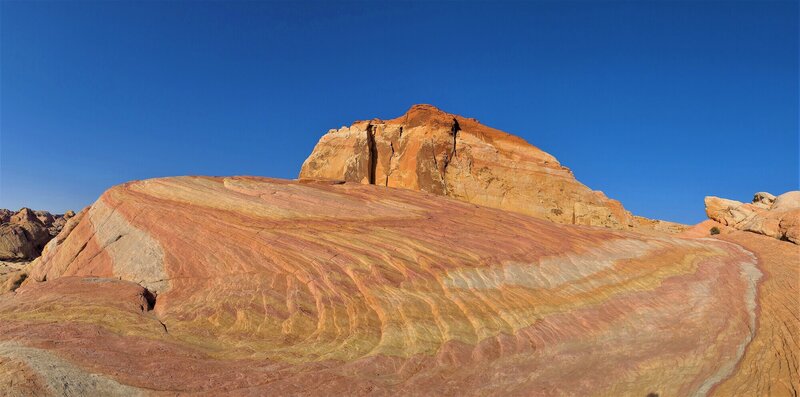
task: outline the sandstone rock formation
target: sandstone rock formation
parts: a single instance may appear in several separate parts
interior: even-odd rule
[[[11,217],[15,214],[14,212],[7,209],[0,208],[0,224],[5,223],[10,221]]]
[[[304,395],[664,395],[782,395],[797,391],[797,281],[786,259],[800,247],[771,240],[743,248],[747,241],[679,238],[557,224],[522,215],[418,192],[350,183],[296,182],[250,177],[180,177],[133,182],[112,188],[50,243],[21,288],[0,298],[0,380],[9,394],[102,395],[158,395],[195,394],[219,396]]]
[[[800,244],[800,191],[791,191],[776,197],[768,193],[760,192],[755,195],[752,203],[742,203],[737,201],[710,196],[705,198],[706,213],[709,218],[721,224],[741,230],[762,234],[767,236]]]
[[[686,230],[688,226],[683,224],[667,221],[651,219],[634,215],[632,227],[638,232],[647,232],[651,231],[659,233],[670,234],[675,234],[680,233]]]
[[[299,179],[328,179],[418,190],[447,196],[472,203],[513,211],[564,224],[603,226],[618,229],[658,226],[662,230],[684,230],[683,225],[660,221],[637,222],[619,201],[607,198],[601,191],[594,191],[577,181],[571,171],[559,163],[556,158],[518,137],[483,125],[474,119],[446,113],[430,105],[415,105],[403,116],[390,120],[359,121],[348,127],[330,131],[323,136],[303,165]]]
[[[12,262],[0,261],[0,296],[6,293],[16,290],[28,276],[28,272],[25,270],[28,268],[29,262]]]
[[[759,192],[754,195],[752,202],[752,204],[760,208],[766,209],[770,209],[776,198],[775,196],[767,192]]]
[[[53,216],[43,211],[36,211],[33,213],[43,213],[36,218],[40,216],[47,219],[51,216],[53,220],[52,225],[47,229],[51,233],[59,232],[54,238],[47,237],[49,241],[44,247],[41,252],[41,256],[36,252],[37,257],[32,261],[26,260],[20,260],[16,258],[11,261],[0,260],[0,295],[15,291],[28,276],[31,268],[36,267],[40,261],[42,257],[47,257],[66,237],[82,218],[86,210],[76,215],[73,211],[68,211],[63,215],[57,215]],[[24,246],[29,241],[25,240],[20,243]]]
[[[736,229],[719,223],[713,220],[706,220],[679,235],[689,237],[708,237],[708,232],[711,227],[717,227],[722,232],[712,237],[736,244],[753,253],[758,259],[759,269],[768,276],[762,279],[759,285],[757,297],[759,311],[758,326],[754,338],[748,346],[732,377],[713,389],[714,394],[720,396],[796,396],[800,391],[800,357],[797,353],[800,349],[800,341],[796,338],[800,333],[800,296],[797,292],[800,288],[800,246],[779,241],[773,238]]]
[[[0,261],[29,261],[39,256],[45,244],[59,233],[68,219],[74,216],[74,212],[70,211],[63,215],[53,215],[45,211],[34,211],[28,208],[22,208],[16,213],[6,209],[0,209]]]

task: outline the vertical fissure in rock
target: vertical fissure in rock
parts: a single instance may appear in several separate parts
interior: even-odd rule
[[[459,124],[456,118],[453,118],[450,133],[452,140],[452,146],[450,152],[445,151],[441,169],[439,169],[434,150],[434,161],[437,170],[439,170],[443,190],[446,195],[450,192],[447,183],[446,175],[448,167],[457,154],[457,137],[458,133],[461,129]]]
[[[390,172],[391,174],[392,166],[392,161],[394,157],[395,151],[394,147],[392,142],[389,143],[391,152],[388,162],[389,164],[389,168],[386,172],[385,182],[385,186],[389,187],[388,186],[388,179]],[[401,130],[402,132],[402,128],[401,126]]]
[[[454,159],[457,154],[456,142],[458,133],[461,129],[457,119],[453,118],[453,123],[450,133],[452,137],[452,148],[450,153],[445,153],[445,156],[443,164],[443,177],[446,172],[449,164]]]
[[[457,136],[460,129],[459,123],[458,123],[457,119],[453,118],[453,123],[450,133],[452,137],[452,148],[450,153],[445,153],[445,156],[443,170],[446,172],[447,167],[449,164],[457,154],[457,147],[456,149],[457,141]]]
[[[457,150],[456,145],[457,135],[460,130],[460,126],[456,118],[453,118],[453,124],[451,128],[451,133],[453,140],[452,152],[452,156],[450,157],[455,157],[457,153],[456,148]]]
[[[142,312],[148,311],[147,312],[154,310],[157,300],[157,292],[151,291],[143,286],[144,291],[142,292],[142,296],[147,304],[146,308],[144,305],[140,306]],[[160,323],[163,328],[165,333],[169,333],[166,324],[162,321],[155,315],[152,316]]]
[[[369,155],[369,166],[368,173],[369,184],[375,185],[376,183],[377,157],[377,148],[375,140],[375,133],[373,125],[369,124],[367,127],[367,136]]]

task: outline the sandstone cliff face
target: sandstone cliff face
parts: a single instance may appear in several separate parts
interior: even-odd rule
[[[356,122],[352,126],[330,131],[322,137],[302,167],[299,179],[329,179],[419,190],[491,207],[517,212],[560,223],[599,226],[621,229],[639,226],[652,229],[653,224],[634,220],[618,201],[607,198],[602,192],[593,191],[576,180],[570,170],[559,163],[556,158],[520,138],[480,124],[477,120],[447,113],[429,105],[415,105],[404,115],[395,119]],[[657,223],[665,229],[670,229],[669,223]],[[681,225],[671,224],[673,228],[682,229]]]
[[[11,394],[138,395],[202,394],[207,395],[525,395],[542,390],[551,395],[702,395],[724,389],[723,395],[760,395],[797,389],[796,371],[786,370],[785,357],[798,348],[789,312],[773,320],[765,308],[796,308],[798,280],[785,271],[784,251],[760,260],[738,245],[709,239],[692,240],[565,225],[419,192],[351,183],[294,182],[260,178],[181,177],[134,182],[112,188],[48,245],[23,286],[0,299],[0,377]],[[770,284],[760,284],[768,271]]]
[[[71,211],[63,215],[53,215],[45,211],[34,211],[27,208],[23,208],[16,213],[6,209],[0,209],[0,261],[29,261],[39,256],[45,244],[58,234],[68,219],[75,214]]]
[[[768,193],[760,192],[754,196],[752,203],[746,203],[710,196],[705,198],[706,212],[709,218],[722,224],[741,230],[761,234],[778,239],[800,244],[800,191],[791,191],[776,197]]]

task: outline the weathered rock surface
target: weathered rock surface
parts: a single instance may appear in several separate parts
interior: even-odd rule
[[[295,182],[258,178],[179,177],[134,182],[112,188],[50,243],[21,288],[0,298],[0,378],[9,394],[264,396],[268,395],[663,395],[782,395],[797,391],[797,278],[788,260],[800,247],[771,240],[744,249],[738,244],[710,239],[685,239],[553,223],[531,217],[413,191],[347,183]]]
[[[12,262],[0,261],[0,295],[13,291],[18,288],[28,275],[27,268],[30,262]]]
[[[0,223],[5,223],[10,221],[11,217],[15,214],[14,212],[7,209],[0,208]]]
[[[633,226],[637,232],[646,233],[650,232],[650,231],[658,233],[675,234],[680,233],[686,230],[689,226],[682,224],[668,221],[651,219],[633,215]]]
[[[60,230],[60,232],[45,245],[40,256],[36,257],[33,261],[22,261],[18,260],[10,261],[0,261],[0,295],[15,291],[28,276],[30,271],[33,267],[37,266],[43,257],[47,258],[54,253],[58,245],[68,236],[72,229],[78,225],[86,211],[85,210],[76,215],[73,211],[69,211],[62,216],[58,215],[54,217],[54,223],[58,226],[51,226],[50,231]]]
[[[620,202],[606,197],[601,191],[594,191],[577,181],[571,171],[559,163],[556,158],[516,136],[483,125],[476,120],[444,112],[430,105],[415,105],[404,115],[392,120],[359,121],[348,127],[330,131],[322,137],[302,167],[299,177],[303,179],[328,179],[418,190],[446,196],[473,203],[516,212],[564,224],[602,226],[617,229],[637,227],[647,228],[657,223],[637,222]],[[660,223],[660,230],[684,230],[685,225]]]
[[[797,209],[800,209],[800,191],[790,191],[779,196],[775,198],[774,202],[770,208],[771,211],[789,211]]]
[[[34,211],[27,208],[23,208],[16,213],[6,209],[0,209],[0,261],[29,261],[39,256],[46,243],[60,232],[67,220],[75,214],[71,210],[63,215],[53,215],[45,211]]]
[[[755,195],[752,203],[742,203],[737,201],[710,196],[705,198],[706,213],[709,218],[721,224],[740,230],[761,234],[778,239],[800,244],[800,191],[791,191],[776,197],[768,193],[760,192]]]
[[[800,394],[800,341],[797,337],[800,333],[800,266],[800,246],[779,241],[773,238],[742,231],[724,225],[712,220],[707,220],[682,233],[683,237],[707,237],[710,227],[716,227],[722,232],[712,237],[736,244],[750,251],[758,258],[759,269],[766,275],[760,282],[757,296],[758,306],[758,325],[754,338],[746,349],[744,355],[729,379],[714,388],[714,394],[720,396],[794,396]]]
[[[754,196],[752,203],[756,206],[765,209],[770,209],[775,200],[775,196],[767,192],[757,192]]]

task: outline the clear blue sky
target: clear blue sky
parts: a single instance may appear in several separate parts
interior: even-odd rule
[[[329,129],[360,119],[397,117],[414,103],[428,103],[518,135],[556,156],[584,183],[621,201],[635,214],[690,223],[704,219],[703,197],[710,194],[747,201],[755,191],[781,192],[798,189],[798,2],[632,2],[448,3],[68,2],[1,2],[0,207],[17,208],[24,206],[60,212],[88,205],[109,186],[134,179],[187,174],[220,175],[244,174],[294,178],[319,137]]]

